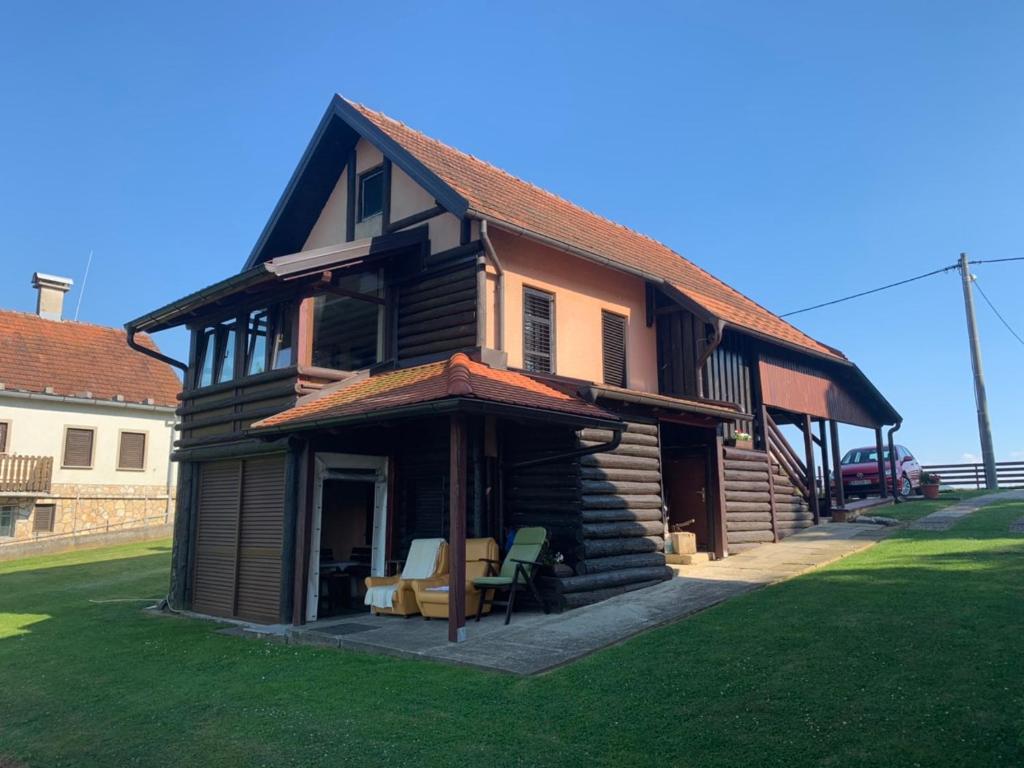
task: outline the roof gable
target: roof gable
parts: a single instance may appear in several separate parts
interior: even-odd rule
[[[141,403],[151,399],[156,406],[175,406],[181,385],[171,367],[129,348],[124,330],[78,322],[50,320],[28,313],[0,310],[0,381],[6,390],[46,393],[49,387],[54,395],[110,400],[121,395],[126,402]],[[136,338],[137,343],[156,351],[157,346],[148,335],[139,333]]]

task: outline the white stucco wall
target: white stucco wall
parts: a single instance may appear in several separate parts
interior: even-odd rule
[[[0,421],[9,422],[7,452],[14,454],[54,457],[53,482],[95,485],[132,485],[167,486],[174,413],[150,411],[114,406],[40,400],[5,396],[0,399]],[[64,433],[67,426],[95,428],[92,469],[62,468]],[[120,431],[146,432],[146,465],[144,471],[117,469]]]

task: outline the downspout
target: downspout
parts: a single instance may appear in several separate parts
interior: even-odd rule
[[[713,336],[704,352],[700,356],[696,369],[698,396],[705,397],[704,387],[702,373],[705,365],[710,357],[722,342],[724,327],[724,321],[717,319],[713,323]]]
[[[133,349],[152,358],[156,359],[168,365],[178,368],[187,375],[188,369],[188,365],[170,357],[166,356],[155,350],[147,348],[135,341],[135,336],[137,329],[129,327],[127,335],[127,344]]]
[[[890,475],[893,485],[893,495],[894,503],[898,504],[902,502],[897,485],[896,470],[896,455],[894,441],[894,433],[899,430],[902,424],[902,419],[899,419],[894,426],[887,431],[889,453]]]
[[[494,267],[497,275],[496,294],[496,351],[504,351],[504,327],[505,323],[504,304],[505,295],[504,284],[504,270],[488,235],[488,220],[482,217],[478,219],[480,224],[480,240],[484,247],[487,258]],[[486,301],[486,274],[482,280],[483,291],[478,300],[484,305]]]
[[[613,437],[609,442],[565,452],[513,463],[506,466],[507,469],[515,469],[524,468],[565,459],[577,458],[594,454],[612,451],[619,447],[625,427],[613,431]]]

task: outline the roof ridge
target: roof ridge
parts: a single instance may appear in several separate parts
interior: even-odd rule
[[[446,365],[445,371],[447,380],[446,393],[452,396],[471,396],[475,394],[471,383],[470,359],[464,352],[457,352],[451,356]]]
[[[75,326],[88,327],[115,332],[126,335],[128,334],[124,329],[116,326],[111,326],[93,322],[69,319],[56,319],[43,317],[34,312],[4,308],[0,308],[0,314],[15,315],[50,323],[54,323],[69,326]],[[149,337],[148,333],[140,331],[136,335]]]

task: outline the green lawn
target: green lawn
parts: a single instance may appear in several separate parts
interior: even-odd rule
[[[893,518],[905,522],[910,522],[945,507],[956,503],[961,500],[966,500],[991,493],[989,490],[964,490],[962,491],[943,492],[938,500],[925,500],[915,497],[911,501],[867,511],[866,514]]]
[[[944,534],[902,531],[874,548],[804,577],[745,596],[542,677],[519,679],[475,670],[319,649],[290,647],[222,636],[207,622],[142,615],[139,603],[93,601],[158,597],[166,586],[169,546],[141,544],[0,565],[0,764],[39,766],[613,766],[1020,766],[1024,759],[1024,536],[1008,534],[1009,522],[1024,515],[1024,504],[1003,502],[977,513]]]

